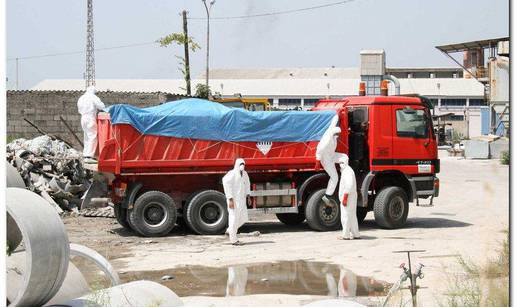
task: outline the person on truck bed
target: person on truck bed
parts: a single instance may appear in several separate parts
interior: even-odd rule
[[[338,118],[336,115],[332,120],[329,127],[323,135],[316,149],[316,158],[317,162],[316,169],[319,169],[319,162],[330,177],[325,194],[322,199],[328,206],[332,196],[334,193],[338,183],[338,175],[335,164],[336,162],[336,151],[338,140],[341,130],[337,125]]]
[[[227,173],[222,179],[224,191],[227,199],[228,211],[228,227],[227,232],[229,236],[230,243],[234,245],[241,245],[244,244],[237,239],[237,234],[238,228],[248,221],[247,205],[246,201],[249,194],[250,196],[250,182],[249,177],[245,169],[245,161],[240,158],[235,160],[234,168]]]
[[[83,132],[83,137],[84,147],[83,152],[84,162],[89,163],[95,162],[94,157],[97,145],[97,114],[98,110],[103,110],[105,107],[104,103],[95,95],[95,89],[93,86],[89,86],[84,94],[77,101],[78,111],[81,115],[81,125]]]
[[[348,163],[349,159],[346,154],[339,154],[338,162],[339,162],[341,169],[341,175],[339,189],[339,200],[341,204],[341,222],[343,229],[343,234],[342,239],[346,240],[353,239],[359,239],[360,235],[358,227],[358,221],[356,213],[357,209],[357,194],[355,173]]]

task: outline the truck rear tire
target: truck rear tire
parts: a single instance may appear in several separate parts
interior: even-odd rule
[[[322,189],[315,192],[308,197],[307,203],[305,211],[307,223],[313,229],[319,231],[330,231],[339,229],[340,225],[340,208],[338,200],[334,197],[331,198],[332,202],[331,206],[326,206],[322,199],[325,193],[325,189]]]
[[[168,195],[162,192],[156,191],[148,191],[139,196],[135,201],[133,209],[129,211],[129,225],[133,227],[136,232],[143,236],[150,237],[164,236],[168,234],[176,224],[177,216],[176,207],[172,198]]]
[[[404,190],[400,187],[390,186],[382,189],[378,194],[374,202],[374,214],[376,223],[383,228],[394,229],[402,227],[405,223],[407,219],[409,209],[407,196]]]
[[[304,212],[304,208],[300,207],[298,213],[280,213],[276,214],[276,216],[280,222],[281,222],[286,225],[298,225],[304,222],[306,218]]]
[[[357,207],[357,219],[359,224],[362,224],[366,217],[368,212],[368,208],[364,207]]]
[[[128,216],[127,209],[124,208],[123,209],[121,204],[115,204],[114,207],[114,211],[115,217],[118,223],[124,228],[130,230],[132,230],[128,222]]]
[[[184,217],[187,223],[188,227],[196,233],[202,235],[212,235],[223,234],[227,228],[228,220],[228,215],[226,199],[225,195],[218,191],[212,190],[204,190],[195,194],[187,205],[186,214]]]

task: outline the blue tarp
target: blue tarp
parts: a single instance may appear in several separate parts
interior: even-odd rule
[[[169,102],[157,106],[145,108],[138,108],[130,105],[120,104],[110,106],[107,110],[110,115],[112,124],[130,124],[142,134],[208,140],[235,141],[248,141],[257,142],[268,141],[303,142],[320,140],[323,134],[330,124],[331,119],[337,114],[333,111],[319,111],[315,112],[303,111],[256,111],[252,112],[241,109],[225,107],[221,104],[201,99],[192,98]]]

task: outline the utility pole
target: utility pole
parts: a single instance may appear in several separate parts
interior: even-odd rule
[[[19,90],[19,58],[16,58],[16,90]]]
[[[183,21],[183,28],[185,41],[184,41],[185,63],[185,72],[186,90],[186,94],[191,97],[191,82],[190,75],[189,54],[189,41],[187,25],[187,13],[184,9],[182,13]]]
[[[207,16],[207,27],[206,48],[206,89],[209,93],[209,44],[210,24],[210,12],[212,7],[216,0],[212,0],[209,2],[209,6],[207,5],[206,0],[202,0],[206,10]]]
[[[93,16],[93,0],[87,0],[87,33],[86,56],[86,68],[85,79],[86,87],[95,85],[95,69],[94,46],[94,39]]]

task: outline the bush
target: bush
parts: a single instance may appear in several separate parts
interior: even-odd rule
[[[510,163],[510,156],[509,151],[505,151],[501,153],[501,164],[504,165],[509,165]]]
[[[508,306],[509,302],[509,240],[507,231],[507,239],[504,240],[496,258],[490,260],[484,265],[478,265],[467,261],[459,257],[459,263],[464,270],[464,274],[452,276],[449,282],[445,302],[440,303],[441,306],[467,306],[490,306],[497,307]]]

